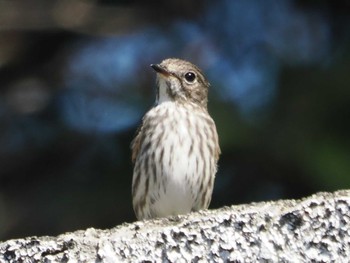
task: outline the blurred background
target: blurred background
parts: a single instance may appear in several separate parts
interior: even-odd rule
[[[319,191],[332,191],[350,187],[350,2],[346,0],[323,0],[313,1],[281,0],[159,1],[91,0],[59,1],[30,0],[26,1],[0,1],[0,240],[35,235],[53,235],[90,227],[110,228],[122,223],[135,221],[131,203],[131,189],[132,169],[129,146],[142,116],[153,104],[155,97],[155,72],[148,66],[169,57],[176,57],[188,60],[202,68],[211,83],[209,110],[217,125],[222,152],[211,207],[288,198],[300,198]]]

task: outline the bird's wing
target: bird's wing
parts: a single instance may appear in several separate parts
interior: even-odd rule
[[[219,159],[219,155],[220,157],[221,151],[220,147],[218,144],[217,149],[215,153],[215,155],[216,163]]]
[[[136,135],[134,139],[132,140],[131,145],[132,156],[131,157],[133,163],[135,163],[136,158],[139,153],[141,145],[142,129],[143,125],[141,124],[138,128],[136,132]]]

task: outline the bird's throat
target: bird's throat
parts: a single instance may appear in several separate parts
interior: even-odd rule
[[[158,80],[158,97],[157,104],[160,104],[164,102],[175,101],[176,94],[175,93],[172,86],[170,81],[162,77],[161,76]]]

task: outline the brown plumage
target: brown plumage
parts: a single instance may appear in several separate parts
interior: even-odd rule
[[[160,64],[150,65],[157,73],[157,90],[155,106],[145,114],[137,134],[131,145],[134,168],[132,188],[133,205],[135,213],[138,219],[144,219],[182,214],[207,208],[210,203],[220,150],[218,141],[218,137],[215,125],[207,110],[208,92],[209,84],[200,69],[189,62],[178,59],[166,59]]]

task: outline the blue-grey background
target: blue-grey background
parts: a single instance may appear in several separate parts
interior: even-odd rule
[[[211,83],[209,102],[209,110],[217,125],[222,152],[211,208],[255,201],[302,197],[318,191],[331,191],[350,187],[350,2],[345,0],[295,1],[291,0],[147,1],[104,0],[64,1],[29,0],[31,1],[0,1],[0,240],[33,235],[52,235],[89,227],[110,228],[124,222],[136,221],[132,210],[130,190],[132,175],[129,146],[142,116],[153,104],[155,96],[155,74],[149,66],[169,57],[176,57],[188,60],[202,68]]]

